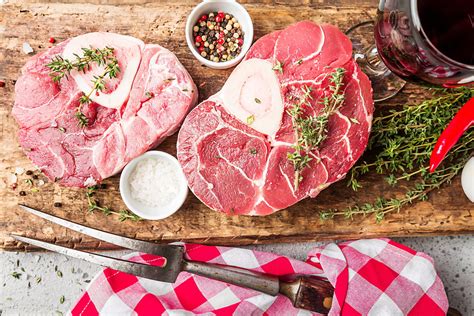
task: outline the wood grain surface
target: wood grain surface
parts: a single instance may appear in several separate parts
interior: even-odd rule
[[[462,193],[459,177],[451,185],[431,194],[428,201],[417,203],[395,214],[388,215],[381,224],[376,224],[374,218],[357,216],[353,220],[340,218],[326,221],[319,220],[319,211],[350,206],[361,202],[372,201],[378,196],[394,197],[403,193],[403,185],[396,189],[388,187],[381,177],[371,175],[361,179],[364,189],[356,193],[347,188],[344,180],[331,186],[314,199],[307,199],[288,209],[266,217],[227,216],[208,209],[190,193],[184,207],[174,215],[162,221],[119,222],[115,215],[107,216],[100,213],[88,214],[84,189],[65,188],[53,183],[47,183],[39,188],[39,192],[32,192],[30,185],[24,182],[26,175],[19,175],[18,188],[12,191],[7,179],[19,166],[32,171],[33,166],[21,150],[16,138],[18,128],[11,114],[14,97],[14,82],[28,57],[22,51],[22,44],[27,41],[37,53],[49,48],[48,38],[52,36],[58,41],[87,32],[106,31],[132,35],[148,43],[158,43],[174,52],[191,74],[199,88],[201,101],[220,89],[231,70],[221,71],[202,67],[190,54],[184,38],[184,28],[186,16],[197,2],[187,1],[98,1],[95,5],[83,0],[62,2],[8,1],[0,6],[0,77],[7,85],[0,89],[0,144],[2,152],[0,158],[0,249],[17,250],[25,248],[10,237],[8,233],[17,233],[82,249],[112,249],[113,246],[67,230],[22,212],[16,204],[23,203],[87,225],[131,237],[162,242],[182,240],[212,244],[238,245],[260,243],[365,238],[381,236],[411,236],[474,233],[473,206]],[[316,1],[243,1],[254,22],[256,38],[297,21],[306,19],[334,24],[345,30],[351,25],[373,18],[377,0],[320,0]],[[97,197],[105,205],[118,209],[124,207],[118,191],[118,175],[105,181],[107,188],[99,191]],[[409,101],[414,102],[423,98],[424,91],[409,84],[397,97],[376,107],[389,107]],[[175,154],[176,134],[157,148]],[[53,207],[54,202],[61,202],[63,207]],[[27,192],[26,196],[18,195],[21,190]]]

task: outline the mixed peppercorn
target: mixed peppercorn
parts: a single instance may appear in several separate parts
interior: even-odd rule
[[[219,11],[220,12],[212,12],[202,15],[194,26],[193,31],[194,43],[201,56],[213,62],[224,62],[234,59],[241,52],[244,41],[244,35],[241,26],[237,20],[233,15]]]

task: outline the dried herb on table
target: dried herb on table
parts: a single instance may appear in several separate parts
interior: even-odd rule
[[[92,186],[87,188],[86,194],[88,205],[88,211],[91,213],[95,211],[99,211],[103,213],[107,216],[112,215],[117,215],[120,222],[127,220],[138,221],[143,220],[139,216],[132,213],[128,210],[124,209],[117,211],[115,211],[108,207],[100,206],[98,202],[94,197],[96,192],[98,188],[97,186]]]
[[[288,154],[288,159],[293,163],[295,171],[295,181],[294,186],[296,190],[302,180],[301,173],[303,169],[307,166],[312,159],[309,155],[311,151],[319,146],[327,138],[327,126],[330,116],[339,109],[344,101],[344,94],[340,92],[343,85],[342,81],[345,73],[345,68],[336,68],[331,74],[329,87],[330,91],[330,96],[322,98],[321,102],[323,106],[321,112],[314,116],[309,115],[305,115],[305,107],[311,107],[310,99],[312,100],[311,91],[311,87],[303,86],[302,89],[303,95],[287,112],[292,118],[294,128],[297,135],[297,142],[293,147],[294,151]]]
[[[105,78],[109,76],[109,79],[116,78],[120,70],[118,63],[118,61],[114,55],[114,48],[106,47],[102,49],[86,48],[82,48],[83,56],[75,55],[75,60],[71,61],[62,57],[59,55],[53,57],[50,63],[45,66],[51,70],[50,75],[52,78],[53,82],[60,82],[63,77],[67,79],[73,69],[74,70],[85,72],[90,69],[91,63],[95,63],[99,66],[105,66],[102,74],[94,76],[92,81],[93,87],[89,93],[83,95],[80,99],[80,103],[75,114],[78,121],[79,126],[84,127],[88,126],[89,122],[87,117],[82,111],[82,107],[91,102],[90,98],[92,94],[104,91],[105,87]]]
[[[363,160],[350,171],[348,184],[355,192],[362,187],[358,179],[363,175],[373,171],[384,175],[388,184],[395,186],[409,180],[413,180],[403,196],[393,197],[380,197],[372,201],[341,210],[331,210],[320,213],[322,219],[327,219],[339,216],[350,218],[357,214],[368,215],[374,215],[377,222],[381,221],[387,213],[400,211],[401,208],[414,202],[426,200],[430,192],[451,181],[462,169],[464,165],[474,152],[474,137],[463,137],[448,155],[444,163],[433,173],[428,173],[431,152],[439,136],[449,122],[462,105],[474,95],[474,89],[464,88],[450,90],[438,89],[434,91],[433,98],[416,105],[406,105],[400,110],[391,110],[388,114],[374,118],[372,131],[368,149],[377,153],[372,161]]]

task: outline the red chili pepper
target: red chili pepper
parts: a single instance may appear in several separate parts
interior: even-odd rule
[[[430,173],[434,172],[449,151],[457,142],[464,132],[471,127],[474,123],[474,98],[471,98],[458,112],[454,117],[452,121],[448,124],[447,128],[443,131],[438,140],[434,148],[430,158]]]

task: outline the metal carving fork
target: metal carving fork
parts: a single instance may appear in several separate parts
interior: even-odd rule
[[[11,236],[19,241],[52,251],[91,262],[130,274],[149,279],[171,283],[175,282],[179,273],[184,271],[212,279],[251,289],[273,296],[281,294],[289,298],[295,307],[317,312],[323,314],[327,314],[332,304],[334,289],[328,281],[312,276],[299,276],[289,281],[283,281],[277,277],[255,273],[251,271],[239,268],[228,268],[212,264],[184,260],[184,247],[177,245],[160,245],[153,243],[120,236],[72,222],[34,209],[24,205],[20,205],[21,208],[33,214],[70,229],[122,247],[140,252],[165,257],[165,263],[163,267],[153,266],[98,254],[81,251],[22,236],[12,234]]]

